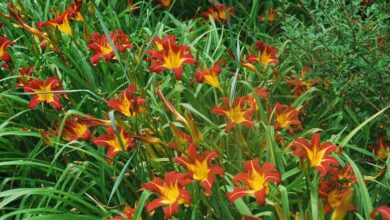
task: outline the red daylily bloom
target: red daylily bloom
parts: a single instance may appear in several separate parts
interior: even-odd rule
[[[372,211],[370,215],[371,219],[374,220],[376,219],[376,216],[379,212],[380,216],[381,214],[382,220],[390,220],[390,206],[387,206],[383,205],[381,206],[380,206]]]
[[[50,105],[56,109],[59,110],[61,109],[61,105],[59,96],[57,96],[61,93],[53,93],[53,91],[58,91],[63,90],[63,89],[59,80],[55,77],[51,77],[44,82],[40,79],[39,78],[31,81],[24,87],[24,92],[30,92],[39,93],[37,94],[33,94],[33,97],[28,104],[29,108],[34,109],[39,103],[44,102],[48,103]],[[45,93],[42,92],[47,92]]]
[[[79,139],[86,140],[89,138],[90,134],[90,132],[88,128],[89,127],[88,125],[84,123],[80,123],[78,120],[78,117],[73,117],[75,118],[67,118],[61,135],[62,139],[66,140],[67,141],[71,141]]]
[[[261,88],[255,87],[254,90],[255,90],[255,94],[252,94],[248,95],[247,99],[248,105],[249,105],[256,111],[258,111],[258,107],[255,96],[256,94],[259,98],[261,97],[265,99],[266,100],[268,100],[268,96],[269,96],[268,92],[266,88]]]
[[[89,138],[90,134],[89,127],[94,126],[107,126],[111,125],[111,121],[110,120],[106,120],[98,119],[92,116],[88,115],[84,116],[79,115],[77,116],[67,118],[61,135],[62,139],[66,140],[67,141],[71,141],[79,139],[86,140]],[[56,131],[57,135],[59,131],[59,129],[58,128]]]
[[[4,37],[1,37],[0,35],[0,61],[5,61],[5,64],[2,65],[6,68],[8,66],[7,63],[9,63],[11,61],[11,57],[9,55],[6,50],[9,46],[14,45],[14,42],[11,41]]]
[[[117,59],[114,52],[112,47],[111,47],[107,38],[105,34],[100,35],[99,33],[93,33],[91,36],[91,42],[93,42],[88,45],[88,48],[92,49],[94,53],[90,60],[91,64],[96,64],[99,60],[103,58],[107,61],[109,61],[113,59]],[[114,32],[110,32],[110,37],[117,50],[123,54],[125,50],[132,47],[132,45],[130,41],[128,36],[121,31],[123,30],[117,30]]]
[[[70,24],[70,20],[82,21],[83,17],[80,12],[82,1],[76,1],[67,8],[69,9],[65,10],[62,14],[56,14],[56,16],[54,19],[44,22],[39,22],[38,25],[40,27],[44,27],[42,26],[49,27],[55,27],[59,29],[62,32],[68,35],[72,35],[72,30]]]
[[[17,84],[16,82],[16,87],[23,87],[32,80],[31,76],[33,75],[34,71],[34,66],[30,66],[28,69],[20,68],[19,71],[19,76]]]
[[[145,99],[139,96],[135,96],[134,93],[136,89],[136,85],[130,85],[129,87],[124,90],[120,93],[119,99],[110,99],[108,103],[108,107],[109,107],[116,110],[120,112],[124,115],[128,117],[132,117],[139,113],[143,113],[147,110],[142,106],[145,104]]]
[[[265,21],[269,23],[271,25],[275,19],[277,15],[277,11],[278,11],[277,9],[269,8],[268,7],[267,14],[264,16],[259,16],[259,20],[261,21]]]
[[[239,173],[235,176],[233,180],[236,183],[241,182],[248,187],[235,187],[233,191],[227,193],[227,197],[232,203],[236,200],[247,195],[254,196],[256,200],[259,205],[265,205],[265,198],[269,192],[269,183],[273,182],[280,183],[281,179],[280,174],[272,163],[265,163],[261,168],[259,165],[259,159],[244,161],[244,173]]]
[[[119,215],[118,215],[112,218],[106,219],[109,220],[133,220],[135,212],[135,209],[132,208],[126,205],[126,206],[123,210],[122,212],[124,216],[125,216],[127,217],[123,217]],[[137,220],[141,220],[141,216],[140,218]]]
[[[346,215],[349,211],[352,211],[356,208],[352,205],[352,201],[354,193],[353,194],[354,190],[351,186],[351,188],[343,189],[336,188],[327,193],[327,195],[325,199],[325,205],[324,209],[325,213],[329,213],[332,209],[333,210],[332,214],[331,219],[344,219]]]
[[[225,129],[227,131],[235,126],[235,124],[238,124],[250,127],[251,127],[255,126],[252,120],[252,115],[255,111],[253,108],[245,109],[244,108],[247,103],[246,102],[247,98],[245,97],[238,97],[235,101],[233,105],[229,108],[229,98],[224,98],[223,101],[227,107],[217,106],[212,108],[212,113],[218,115],[224,115],[228,120],[228,122]]]
[[[292,146],[296,148],[293,155],[303,158],[307,158],[310,162],[311,167],[315,167],[321,176],[325,176],[329,170],[331,165],[338,166],[338,161],[333,157],[328,155],[333,152],[338,148],[330,142],[327,142],[321,145],[320,140],[320,134],[313,134],[311,137],[311,143],[309,144],[307,140],[303,138],[297,138],[293,141]]]
[[[170,8],[171,4],[172,6],[173,0],[158,0],[159,4],[164,7],[166,8]]]
[[[179,157],[173,157],[173,161],[183,166],[188,172],[191,176],[194,181],[200,181],[200,185],[204,188],[206,197],[210,195],[214,182],[214,175],[218,174],[222,176],[225,174],[223,168],[217,165],[212,165],[211,163],[213,159],[217,157],[217,151],[209,151],[205,152],[201,155],[198,154],[195,144],[191,143],[188,150],[188,155],[183,155]]]
[[[229,18],[235,13],[234,9],[230,6],[229,6],[225,8],[225,5],[221,4],[213,7],[211,7],[206,11],[201,14],[206,18],[209,18],[211,15],[211,17],[214,21],[219,20],[221,20],[224,24],[229,16]]]
[[[252,54],[247,56],[246,60],[242,60],[241,63],[244,67],[250,70],[255,72],[260,73],[260,72],[255,65],[256,64],[262,65],[263,71],[269,64],[274,63],[276,66],[279,62],[279,60],[276,56],[277,52],[278,54],[278,49],[272,47],[265,43],[261,41],[257,40],[256,43],[256,47],[258,51],[257,55],[253,53]]]
[[[336,184],[337,184],[338,187],[347,188],[352,186],[352,185],[357,183],[357,180],[352,168],[349,164],[345,166],[341,172],[338,168],[334,168],[329,171],[329,172],[331,175],[330,179],[329,177],[329,182]]]
[[[126,133],[122,127],[118,126],[118,130],[124,147],[126,149],[122,149],[119,138],[116,135],[113,127],[111,126],[106,129],[107,135],[102,135],[92,140],[92,143],[99,146],[104,146],[108,148],[107,154],[108,160],[111,164],[112,160],[111,159],[115,157],[118,153],[119,152],[124,150],[128,152],[131,149],[135,148],[136,145],[134,141],[134,138]]]
[[[203,83],[204,82],[215,88],[216,88],[222,91],[218,77],[221,71],[221,67],[224,67],[226,63],[224,60],[217,60],[212,67],[211,66],[209,70],[205,65],[204,68],[201,70],[196,72],[195,75],[196,79],[199,83]]]
[[[283,105],[278,102],[275,105],[275,121],[274,125],[275,129],[281,128],[286,129],[288,129],[293,135],[294,131],[295,130],[291,127],[294,125],[301,127],[301,121],[298,119],[299,111],[291,107],[289,107],[285,105]]]
[[[379,139],[377,139],[375,147],[371,146],[369,146],[369,149],[372,149],[375,155],[376,155],[381,159],[385,159],[389,156],[390,150],[389,144],[386,139],[386,135],[382,135]]]
[[[176,41],[176,37],[172,35],[168,35],[162,39],[156,38],[154,42],[158,50],[151,50],[147,51],[150,56],[146,59],[154,64],[148,68],[150,72],[155,72],[160,73],[165,70],[171,70],[175,72],[175,79],[180,80],[182,75],[183,69],[183,65],[186,64],[196,63],[195,59],[190,53],[190,47],[183,45],[177,45],[175,41]]]
[[[165,179],[162,179],[156,176],[151,182],[143,183],[143,188],[151,191],[160,196],[154,200],[146,206],[147,211],[153,215],[154,209],[155,209],[161,206],[167,206],[163,209],[166,219],[170,218],[178,213],[180,203],[188,207],[191,202],[191,198],[190,194],[184,187],[192,181],[187,174],[178,173],[174,171],[165,173]]]

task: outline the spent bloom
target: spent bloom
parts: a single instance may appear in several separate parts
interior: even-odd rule
[[[32,80],[32,76],[34,72],[34,66],[30,66],[28,69],[22,68],[19,69],[19,77],[16,86],[19,87],[23,87],[29,82]]]
[[[214,184],[214,175],[218,174],[222,176],[224,172],[223,168],[217,165],[211,165],[212,160],[217,157],[217,153],[215,150],[211,151],[207,151],[202,154],[197,154],[196,144],[190,143],[187,155],[183,155],[179,157],[173,157],[173,161],[183,166],[188,172],[193,180],[201,182],[199,183],[204,189],[206,197],[210,195],[212,188]]]
[[[233,8],[231,6],[225,7],[225,5],[221,4],[218,5],[213,7],[211,7],[206,11],[201,14],[206,18],[208,18],[210,17],[215,21],[219,20],[224,23],[226,23],[228,17],[230,18],[234,13],[235,12]]]
[[[134,138],[125,132],[125,131],[122,127],[118,126],[118,131],[120,136],[120,139],[117,137],[114,129],[111,125],[110,127],[107,127],[106,131],[107,135],[101,135],[97,138],[92,139],[92,141],[95,145],[99,146],[103,146],[107,148],[108,148],[107,154],[108,160],[111,164],[113,158],[121,151],[128,151],[134,148],[135,148],[136,145],[134,141]],[[124,149],[122,147],[120,143],[120,140],[121,139]]]
[[[270,7],[267,11],[265,16],[259,16],[259,20],[261,21],[265,21],[269,23],[268,24],[272,25],[273,22],[276,18],[278,10],[276,9],[274,9]]]
[[[207,68],[205,65],[202,70],[196,72],[195,75],[196,80],[200,83],[202,83],[204,82],[209,85],[220,90],[222,90],[222,88],[221,88],[218,76],[222,70],[221,67],[224,67],[226,63],[224,60],[217,60],[213,65],[213,66],[208,69]]]
[[[119,99],[110,99],[108,103],[108,107],[109,107],[116,110],[120,112],[124,115],[128,117],[132,117],[139,113],[142,113],[146,111],[144,107],[145,101],[146,100],[139,96],[135,96],[136,85],[131,85],[130,86],[121,92],[119,96]]]
[[[155,38],[154,44],[156,45],[156,48],[152,50],[148,50],[147,53],[149,55],[147,59],[148,61],[154,63],[149,68],[149,72],[155,72],[160,73],[165,70],[169,70],[174,71],[176,80],[180,80],[183,72],[183,64],[189,64],[196,63],[195,58],[191,55],[189,47],[184,45],[176,45],[176,37],[172,35],[168,35],[161,39]]]
[[[232,128],[237,124],[244,125],[244,126],[253,127],[254,123],[252,119],[252,114],[256,111],[252,108],[246,108],[247,102],[247,97],[238,97],[235,101],[231,107],[229,107],[229,98],[224,98],[223,101],[224,102],[226,106],[216,106],[212,108],[212,113],[218,115],[224,115],[227,119],[228,121],[225,130],[227,131]]]
[[[51,106],[58,110],[62,109],[61,108],[61,105],[59,95],[61,93],[55,93],[55,91],[63,90],[63,89],[60,82],[55,76],[49,78],[45,81],[43,81],[39,78],[31,81],[24,87],[24,92],[28,93],[30,92],[35,93],[32,98],[28,104],[29,108],[34,109],[39,103],[44,102],[48,103]]]
[[[247,58],[243,60],[242,59],[241,63],[244,67],[250,70],[255,72],[260,73],[260,72],[256,66],[256,65],[260,65],[261,68],[262,66],[262,70],[266,69],[268,65],[272,63],[276,65],[279,63],[279,59],[275,56],[278,52],[278,48],[274,48],[267,44],[261,41],[257,40],[256,43],[256,49],[258,50],[257,53],[253,53],[245,57]]]
[[[243,183],[246,187],[239,186],[235,187],[233,191],[227,193],[228,199],[233,203],[234,201],[247,195],[255,197],[258,204],[260,205],[264,205],[266,196],[269,194],[269,184],[273,182],[276,183],[280,183],[281,179],[280,174],[272,163],[264,163],[262,167],[259,166],[259,162],[258,158],[253,160],[245,161],[244,164],[244,172],[239,173],[235,175],[233,180],[236,184],[239,182]]]
[[[153,214],[154,210],[155,209],[161,206],[165,206],[165,208],[163,209],[166,219],[170,218],[178,213],[180,204],[183,204],[188,207],[191,202],[191,197],[189,192],[184,187],[193,181],[189,178],[188,174],[179,173],[174,171],[165,173],[164,179],[157,177],[154,178],[153,181],[149,182],[143,184],[143,188],[151,191],[160,197],[156,199],[151,202],[152,203],[147,204],[146,208],[149,213]]]
[[[292,146],[296,149],[293,153],[295,156],[308,159],[311,167],[316,168],[319,173],[325,177],[329,170],[331,165],[338,166],[338,161],[333,157],[328,154],[332,153],[332,152],[336,151],[337,147],[331,143],[327,142],[323,144],[320,143],[320,134],[313,134],[311,137],[311,142],[309,143],[306,139],[302,138],[297,138],[293,141]]]
[[[158,0],[159,4],[163,7],[167,8],[171,8],[170,7],[172,4],[174,0]]]
[[[373,150],[374,154],[380,159],[386,159],[389,155],[390,151],[390,147],[389,143],[386,139],[386,135],[382,135],[381,137],[377,139],[375,146],[369,146],[369,148]]]
[[[93,33],[91,36],[91,42],[88,46],[89,48],[93,50],[93,55],[90,60],[91,64],[96,64],[99,60],[103,58],[107,61],[109,61],[113,59],[118,59],[115,55],[114,51],[109,42],[106,35],[104,34],[100,35],[99,33]],[[123,30],[117,30],[115,31],[110,33],[110,37],[118,52],[124,53],[126,49],[131,48],[132,46],[128,36],[121,31]]]

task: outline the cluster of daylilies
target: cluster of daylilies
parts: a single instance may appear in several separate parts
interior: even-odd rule
[[[290,105],[270,101],[270,92],[268,88],[255,86],[252,93],[237,97],[233,100],[226,96],[226,91],[221,83],[222,75],[226,73],[228,60],[224,59],[217,60],[210,66],[200,64],[192,53],[189,46],[177,43],[176,35],[169,34],[145,40],[150,46],[146,53],[149,73],[174,74],[174,78],[179,81],[185,73],[184,66],[189,65],[196,69],[188,86],[192,86],[196,83],[204,83],[223,96],[220,103],[209,107],[210,112],[225,119],[224,132],[229,133],[237,127],[255,129],[260,108],[269,114],[269,121],[275,130],[275,140],[284,145],[286,140],[285,135],[292,137],[305,126],[300,117],[305,107],[296,108]],[[173,117],[187,129],[188,133],[178,128],[172,123],[170,127],[174,134],[174,140],[167,145],[174,151],[176,156],[170,159],[185,172],[169,171],[162,177],[155,177],[152,181],[143,183],[141,188],[154,193],[157,197],[145,206],[147,211],[151,215],[161,205],[166,218],[170,218],[178,214],[180,205],[190,206],[192,193],[186,187],[192,183],[199,184],[206,198],[212,196],[215,180],[225,176],[225,171],[221,164],[225,155],[219,155],[216,150],[203,151],[200,143],[203,138],[191,115],[182,115],[163,94],[161,90],[157,90],[157,95]],[[319,133],[313,133],[310,141],[302,137],[296,138],[286,146],[299,161],[299,165],[307,175],[315,173],[320,178],[318,191],[324,205],[324,213],[330,213],[332,219],[343,219],[349,211],[356,210],[353,204],[354,186],[358,182],[350,165],[340,164],[335,156],[343,150],[329,141],[321,141]],[[48,129],[45,135],[54,137],[59,136],[66,142],[78,140],[106,147],[106,159],[109,164],[116,160],[118,152],[127,152],[136,147],[137,141],[153,144],[165,142],[156,136],[133,134],[119,121],[112,125],[112,121],[86,114],[68,117],[62,129],[59,122],[55,129]],[[243,162],[243,171],[235,174],[232,179],[235,187],[225,192],[228,200],[232,203],[241,198],[249,196],[254,198],[259,206],[266,204],[266,198],[271,197],[278,185],[283,183],[278,167],[274,162],[266,162],[261,158],[250,158]],[[50,108],[64,111],[68,108],[66,104],[67,94],[57,76],[49,76],[45,79],[35,77],[34,72],[37,67],[32,66],[26,69],[21,68],[17,71],[18,77],[17,88],[24,88],[24,93],[31,96],[28,105],[30,109],[40,110]],[[80,10],[83,2],[77,0],[64,12],[56,15],[52,20],[38,22],[37,29],[27,25],[20,16],[11,11],[16,9],[9,5],[10,13],[17,22],[29,32],[37,36],[43,43],[42,50],[56,50],[55,42],[47,37],[47,31],[58,30],[66,35],[73,35],[71,22],[84,20]],[[88,45],[90,52],[90,62],[93,66],[101,62],[118,62],[118,55],[123,54],[133,47],[128,35],[119,29],[106,34],[92,33]],[[131,84],[120,92],[117,98],[105,100],[107,109],[116,111],[124,119],[138,117],[148,112],[148,98],[140,96],[135,85]],[[260,75],[268,71],[273,71],[279,62],[277,49],[258,39],[253,50],[241,58],[241,65],[253,74]],[[316,86],[322,81],[314,79],[307,79],[306,74],[311,70],[306,66],[301,72],[286,79],[286,84],[291,90],[291,94],[298,98],[311,88]],[[205,17],[221,21],[222,26],[234,15],[234,8],[220,4],[213,6],[203,13]],[[0,60],[4,69],[11,68],[12,64],[7,48],[17,44],[10,39],[0,36]],[[379,159],[387,159],[389,152],[389,144],[383,135],[371,149]],[[372,219],[379,213],[385,219],[390,219],[390,206],[380,206],[372,212]],[[126,206],[122,214],[110,219],[115,220],[133,219],[134,209]],[[260,16],[259,20],[272,24],[278,10],[270,8],[266,16]],[[98,135],[90,129],[104,126],[105,134]],[[162,7],[169,8],[173,1],[167,0],[158,0]],[[129,5],[135,4],[132,0]]]

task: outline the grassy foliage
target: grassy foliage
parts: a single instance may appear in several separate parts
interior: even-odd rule
[[[387,211],[376,207],[389,205],[389,91],[390,84],[389,11],[385,1],[370,3],[363,1],[284,1],[230,0],[221,5],[212,5],[212,1],[174,1],[166,8],[156,1],[75,1],[81,8],[72,8],[73,1],[0,0],[0,144],[0,219],[111,219],[162,219],[167,216],[178,219],[370,219],[371,213]],[[71,35],[58,26],[50,26],[50,21],[59,15],[69,19]],[[176,56],[166,57],[173,50],[186,59],[181,76],[175,67]],[[152,201],[162,196],[165,202],[161,208],[151,209]],[[167,214],[165,209],[174,203],[179,203],[178,213]],[[50,77],[55,77],[59,81],[39,90]],[[100,60],[94,61],[95,50],[93,44],[103,53]],[[72,123],[81,123],[86,129],[73,130]],[[207,11],[226,15],[218,18],[203,13]],[[27,73],[30,66],[34,66],[33,75],[23,74],[22,67]],[[101,49],[96,36],[104,42],[106,53]],[[43,100],[35,106],[31,106],[35,96]],[[158,71],[158,61],[163,62],[165,70]],[[127,109],[117,104],[127,99]],[[211,158],[202,167],[202,158]],[[153,183],[160,186],[160,192],[152,187]],[[315,142],[317,134],[321,134],[320,143]],[[252,62],[257,56],[260,62]],[[207,193],[208,182],[212,186]]]

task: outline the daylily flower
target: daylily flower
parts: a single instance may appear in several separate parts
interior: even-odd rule
[[[225,174],[223,168],[217,165],[211,165],[212,160],[217,157],[217,151],[207,151],[200,155],[197,152],[196,145],[192,143],[189,144],[188,154],[173,158],[173,161],[183,166],[188,172],[191,176],[194,181],[200,181],[200,185],[204,188],[206,197],[210,195],[214,182],[214,175],[218,174],[222,176]]]
[[[375,147],[371,146],[369,146],[369,149],[372,149],[375,155],[377,155],[379,159],[385,159],[389,156],[390,150],[389,144],[387,140],[386,139],[386,135],[382,135],[379,139],[377,139]]]
[[[286,82],[290,86],[294,86],[294,88],[292,90],[295,96],[298,97],[304,93],[312,87],[317,85],[319,81],[315,80],[305,80],[305,76],[308,71],[309,71],[309,67],[304,67],[302,71],[300,72],[299,77],[296,77],[294,76]]]
[[[89,138],[90,134],[89,127],[94,126],[107,126],[111,125],[111,121],[110,120],[106,120],[98,119],[90,115],[83,116],[79,115],[75,116],[69,117],[66,120],[64,127],[61,134],[62,139],[67,141],[71,141],[79,139],[86,140]],[[58,134],[59,130],[58,128],[55,133]]]
[[[301,121],[298,119],[299,111],[291,107],[289,107],[285,105],[283,105],[278,102],[275,105],[275,121],[274,125],[275,129],[281,128],[286,129],[288,129],[293,135],[294,131],[294,130],[292,126],[301,126]]]
[[[117,57],[116,57],[113,49],[110,45],[108,40],[105,34],[100,35],[99,33],[93,33],[91,36],[91,42],[93,42],[88,45],[88,48],[92,49],[94,53],[90,60],[91,64],[96,64],[99,60],[103,58],[107,61],[109,61],[113,59],[117,59]],[[125,50],[132,47],[132,45],[130,41],[128,36],[121,31],[123,30],[117,30],[114,32],[110,32],[110,37],[117,50],[123,54]]]
[[[332,214],[331,219],[344,219],[346,215],[349,211],[353,211],[355,209],[352,203],[354,189],[351,187],[352,188],[344,189],[340,189],[336,188],[331,191],[327,193],[327,197],[325,199],[325,205],[324,209],[325,213],[329,213],[332,209],[333,210]]]
[[[111,126],[107,127],[106,131],[107,135],[102,135],[97,138],[93,139],[92,138],[92,143],[99,146],[104,146],[109,149],[108,150],[107,152],[108,162],[112,163],[112,158],[113,158],[121,151],[125,150],[127,152],[132,149],[135,148],[136,145],[133,137],[126,133],[122,127],[118,126],[118,130],[123,144],[124,149],[122,147],[119,139],[116,135],[113,127]]]
[[[72,34],[72,30],[70,24],[70,20],[82,21],[83,17],[80,12],[82,1],[76,1],[67,8],[69,9],[65,10],[62,14],[56,14],[56,16],[54,19],[44,22],[40,22],[38,23],[38,27],[44,27],[42,26],[49,27],[55,27],[59,29],[62,32],[66,34],[71,36]]]
[[[212,109],[212,113],[218,115],[223,115],[227,118],[228,122],[225,129],[227,131],[232,128],[237,124],[243,125],[245,126],[252,127],[254,126],[254,122],[252,120],[252,115],[255,111],[253,108],[245,109],[246,102],[247,98],[245,97],[238,97],[235,101],[231,107],[229,107],[229,98],[224,98],[223,101],[227,107],[217,106],[213,107]]]
[[[106,219],[109,220],[133,220],[135,212],[135,209],[130,207],[126,205],[126,207],[124,208],[122,212],[124,216],[127,216],[125,217],[120,216],[122,215],[118,215],[112,218]],[[140,218],[137,220],[141,220],[141,216]]]
[[[177,45],[175,41],[176,41],[176,37],[172,35],[167,37],[165,37],[159,41],[159,39],[155,40],[154,42],[158,49],[159,50],[151,50],[147,51],[150,56],[146,59],[154,64],[148,68],[150,72],[155,72],[160,73],[165,70],[169,70],[174,71],[176,80],[180,80],[182,75],[183,69],[183,65],[186,64],[196,63],[195,59],[190,53],[190,47],[183,45]]]
[[[347,166],[346,164],[341,172],[338,168],[336,168],[330,169],[329,174],[330,172],[331,176],[329,179],[329,182],[336,184],[340,189],[340,187],[345,188],[351,187],[352,185],[357,183],[357,180],[352,168],[349,164]]]
[[[211,7],[206,11],[201,14],[206,18],[209,18],[211,15],[211,17],[214,21],[219,20],[223,22],[224,23],[226,23],[228,17],[230,18],[235,12],[233,8],[230,6],[229,6],[225,8],[225,5],[221,4],[218,5],[213,7]]]
[[[311,143],[309,144],[307,140],[303,138],[296,138],[291,145],[297,149],[292,153],[296,156],[303,158],[307,158],[310,162],[310,166],[316,168],[319,173],[323,176],[325,176],[329,170],[331,165],[338,166],[338,161],[333,157],[328,155],[333,152],[338,148],[330,142],[327,142],[321,145],[320,140],[320,134],[313,134],[311,137]]]
[[[268,100],[268,96],[269,96],[268,92],[266,88],[261,88],[255,87],[254,90],[255,90],[255,94],[249,94],[247,97],[248,101],[247,99],[248,105],[256,111],[258,111],[258,107],[255,96],[257,96],[259,98],[265,98],[263,99]]]
[[[28,104],[29,108],[34,109],[39,103],[44,102],[48,103],[50,105],[56,109],[59,110],[61,109],[61,105],[59,96],[59,93],[53,93],[53,91],[58,91],[63,89],[59,80],[55,77],[51,77],[44,82],[40,79],[39,78],[31,81],[24,87],[24,92],[31,92],[36,93],[38,94],[33,94],[33,97]]]
[[[171,4],[172,6],[173,0],[158,0],[159,4],[164,7],[166,8],[170,8]]]
[[[243,60],[242,59],[241,63],[244,67],[250,70],[255,72],[260,73],[260,72],[256,66],[256,64],[261,66],[263,70],[265,70],[267,66],[273,63],[276,65],[279,63],[279,59],[276,56],[277,52],[278,54],[278,49],[272,47],[265,43],[261,41],[257,40],[256,43],[256,48],[259,52],[257,54],[253,53],[245,57],[247,58]]]
[[[134,91],[135,93],[136,87],[135,85],[130,85],[130,86],[121,92],[119,96],[119,99],[110,99],[108,103],[108,107],[109,107],[116,110],[120,112],[124,115],[128,117],[132,117],[136,115],[137,114],[145,112],[146,110],[143,106],[145,103],[145,99],[139,96],[135,96]]]
[[[216,88],[222,91],[218,77],[221,71],[221,67],[224,67],[226,63],[225,60],[217,60],[212,67],[211,66],[209,70],[205,65],[202,70],[196,72],[195,75],[196,79],[199,83],[203,83],[204,82],[215,88]]]
[[[32,80],[31,76],[33,75],[34,71],[34,66],[30,66],[28,69],[22,68],[19,69],[19,76],[17,84],[16,82],[16,87],[23,87]]]
[[[270,7],[269,9],[268,7],[267,14],[264,16],[259,16],[259,20],[261,21],[265,21],[269,23],[271,25],[275,19],[277,15],[277,11],[279,10],[275,9],[274,9]]]
[[[79,122],[77,117],[73,117],[75,118],[67,118],[61,135],[62,139],[66,140],[67,141],[71,141],[79,139],[86,140],[89,138],[90,134],[89,127],[87,124]]]
[[[236,174],[233,180],[236,183],[241,182],[248,187],[235,187],[233,191],[227,193],[227,197],[232,203],[238,199],[245,196],[249,195],[255,197],[258,204],[263,206],[265,203],[265,198],[269,193],[269,184],[272,182],[276,183],[280,183],[281,179],[280,174],[272,163],[266,163],[261,167],[259,166],[259,162],[258,158],[253,160],[245,161],[244,164],[244,172]]]
[[[371,219],[374,220],[376,219],[376,216],[379,212],[380,216],[381,214],[382,220],[390,220],[390,206],[387,206],[383,205],[381,206],[380,206],[372,211],[370,215]]]
[[[1,37],[0,35],[0,61],[5,61],[5,64],[4,62],[3,67],[7,68],[8,67],[8,63],[11,61],[11,57],[9,55],[6,50],[10,45],[14,45],[14,42],[11,41],[4,37]]]
[[[165,218],[168,219],[177,214],[179,209],[179,205],[183,204],[188,207],[191,202],[191,198],[190,194],[184,187],[192,181],[187,174],[178,173],[174,171],[169,172],[165,173],[165,179],[162,179],[156,176],[151,182],[143,183],[143,188],[151,191],[160,196],[147,205],[146,208],[149,213],[153,214],[154,210],[155,209],[161,206],[167,206],[163,209],[165,216]]]

